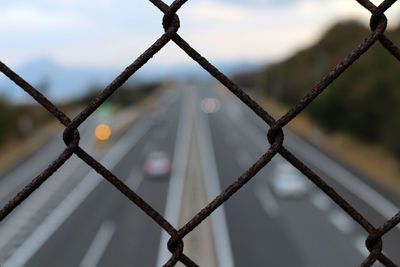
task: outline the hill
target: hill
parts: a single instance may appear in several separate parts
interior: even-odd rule
[[[399,77],[400,65],[397,59],[390,55],[380,44],[376,44],[325,90],[305,111],[327,131],[346,131],[364,140],[381,144],[400,156],[400,140],[398,136],[400,129],[400,92]],[[325,75],[360,43],[369,34],[369,30],[356,22],[351,21],[337,24],[327,31],[317,43],[297,53],[284,61],[258,71],[237,76],[236,79],[240,85],[257,89],[263,94],[288,104],[292,105],[302,97]],[[386,32],[395,44],[400,44],[400,27]]]
[[[15,70],[18,74],[35,87],[43,92],[52,100],[59,102],[63,102],[75,99],[83,96],[93,87],[104,87],[110,83],[125,67],[116,68],[100,66],[86,66],[82,65],[66,66],[47,58],[39,58],[25,63]],[[210,75],[195,63],[169,66],[156,64],[158,62],[150,62],[137,72],[130,81],[137,83],[148,83],[170,78],[181,79],[205,79],[210,78]],[[3,97],[13,102],[29,102],[33,99],[6,77],[0,73],[0,97]],[[259,65],[242,61],[236,62],[220,62],[215,65],[226,73],[231,74],[237,73],[247,69],[255,69],[261,67]]]

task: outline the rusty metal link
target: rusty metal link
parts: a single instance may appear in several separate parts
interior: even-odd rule
[[[271,126],[267,134],[267,138],[270,144],[273,145],[276,140],[277,137],[278,139],[280,144],[281,143],[282,145],[284,137],[284,136],[282,128],[278,126],[275,124],[272,128]]]
[[[35,178],[27,185],[26,185],[22,191],[21,191],[3,207],[0,211],[0,222],[6,217],[33,192],[42,184],[59,168],[66,162],[66,160],[70,158],[73,153],[72,149],[67,148],[59,157],[40,174]]]
[[[396,60],[400,60],[400,49],[390,40],[384,35],[382,35],[379,39],[379,40],[384,47],[395,57],[398,59]]]
[[[398,213],[389,220],[386,222],[380,227],[376,230],[380,233],[380,236],[383,236],[385,234],[398,224],[400,223],[400,210]]]
[[[397,0],[384,1],[377,7],[371,2],[367,0],[355,0],[358,2],[368,10],[370,11],[372,15],[370,25],[372,31],[376,22],[375,21],[379,20],[379,16],[384,16],[384,12],[392,6]],[[394,56],[399,60],[400,60],[400,52],[399,48],[394,45],[383,33],[379,38],[379,40],[384,47]]]
[[[17,74],[8,67],[2,62],[0,60],[0,71],[16,84],[20,87],[30,95],[47,110],[61,122],[65,126],[70,123],[70,119],[52,103],[48,99],[32,86]]]
[[[372,33],[355,49],[344,59],[339,63],[317,84],[314,87],[307,95],[298,102],[283,116],[278,120],[277,124],[281,127],[285,126],[288,123],[303,110],[327,87],[336,79],[348,68],[375,43],[381,33],[377,30],[381,29],[378,26],[376,30]],[[381,27],[386,27],[385,25],[381,25]]]
[[[382,251],[383,244],[382,237],[400,223],[400,211],[379,227],[375,227],[359,212],[318,175],[299,159],[285,148],[283,128],[310,104],[332,83],[372,46],[379,40],[382,46],[392,55],[400,61],[400,49],[384,34],[388,21],[385,13],[397,0],[385,0],[378,7],[368,0],[355,0],[361,5],[371,12],[370,27],[372,32],[324,77],[301,99],[285,114],[276,120],[245,92],[187,43],[178,33],[180,22],[177,12],[188,0],[176,0],[169,6],[160,0],[148,0],[164,14],[162,24],[165,32],[145,51],[119,75],[101,92],[72,120],[60,110],[42,94],[0,61],[0,71],[30,95],[65,126],[63,137],[66,147],[59,157],[34,179],[0,210],[0,222],[5,218],[34,191],[38,188],[74,154],[93,169],[150,217],[169,234],[168,248],[172,255],[164,266],[173,266],[179,261],[188,266],[198,266],[189,257],[184,254],[184,245],[183,238],[187,235],[254,177],[260,170],[270,162],[275,155],[279,154],[300,171],[323,192],[328,196],[368,233],[366,241],[366,248],[370,251],[369,255],[360,266],[371,266],[374,262],[378,261],[387,266],[397,266]],[[266,153],[259,158],[251,167],[226,188],[179,229],[175,229],[164,217],[132,190],[110,171],[82,149],[79,145],[80,138],[78,128],[92,113],[117,90],[139,69],[144,65],[171,40],[212,76],[226,87],[261,118],[269,129],[266,138],[270,145]]]
[[[370,251],[370,255],[367,258],[361,265],[362,266],[369,266],[373,264],[381,253],[382,249],[382,242],[381,238],[377,238],[373,235],[371,235],[367,238],[366,243],[366,245],[369,251]]]
[[[233,183],[229,186],[219,195],[211,202],[204,208],[199,212],[186,224],[179,230],[179,236],[183,238],[186,235],[191,231],[198,225],[216,209],[225,202],[236,192],[261,170],[274,156],[282,145],[283,137],[278,135],[278,137],[275,141],[273,145],[271,145],[267,153],[262,156],[244,173]]]

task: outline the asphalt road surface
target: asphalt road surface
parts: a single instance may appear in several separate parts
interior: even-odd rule
[[[94,140],[93,129],[100,121],[95,115],[80,127],[81,143],[87,151],[112,171],[175,226],[179,224],[183,188],[188,164],[190,138],[196,138],[203,168],[204,183],[208,199],[212,200],[219,192],[228,186],[255,162],[268,148],[266,133],[268,129],[263,122],[235,98],[216,90],[214,86],[194,87],[183,84],[180,89],[169,91],[160,99],[154,110],[138,119],[126,132],[115,135],[106,146],[99,146]],[[0,223],[0,262],[2,267],[40,266],[161,266],[171,254],[165,249],[168,237],[157,224],[116,189],[74,156],[24,203]],[[213,246],[216,254],[215,266],[358,266],[368,254],[364,244],[366,232],[318,189],[310,183],[304,196],[295,199],[279,198],[272,188],[274,169],[285,160],[277,156],[258,174],[211,216]],[[379,225],[395,213],[400,205],[400,197],[350,170],[291,133],[286,131],[284,145],[319,174],[375,225]],[[38,151],[0,178],[0,203],[3,205],[30,180],[50,163],[66,147],[57,135]],[[153,151],[165,151],[173,163],[172,173],[166,177],[156,178],[144,175],[142,166],[147,155]],[[385,253],[396,262],[400,264],[400,227],[396,227],[383,238]],[[207,105],[199,104],[206,98],[218,99]]]

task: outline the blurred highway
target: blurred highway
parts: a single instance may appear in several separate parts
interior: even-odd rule
[[[268,148],[266,133],[268,129],[263,122],[235,98],[212,87],[184,86],[183,90],[177,89],[166,93],[151,113],[144,115],[124,133],[113,135],[107,146],[99,146],[94,140],[93,129],[100,121],[95,115],[80,127],[82,147],[111,170],[174,225],[181,224],[181,209],[188,204],[181,201],[187,169],[193,168],[188,161],[189,149],[198,149],[206,194],[209,201],[230,184],[257,160]],[[159,266],[170,256],[165,247],[169,237],[148,217],[124,196],[74,156],[37,191],[0,224],[0,263],[2,267],[40,266]],[[278,197],[273,188],[274,169],[284,160],[279,155],[243,188],[211,216],[212,242],[217,259],[206,264],[218,266],[358,266],[368,254],[364,244],[366,234],[355,222],[312,184],[306,181],[308,188],[306,194],[294,199]],[[291,133],[286,131],[284,145],[319,174],[375,225],[379,225],[395,213],[400,205],[400,197],[393,194],[366,178],[361,178]],[[0,178],[0,202],[2,206],[36,174],[41,172],[64,148],[61,137],[57,136],[36,153]],[[165,151],[173,163],[172,173],[166,177],[148,177],[144,175],[142,166],[147,155],[154,151]],[[383,238],[385,253],[396,262],[400,264],[400,231],[398,226]],[[191,141],[197,145],[190,146]]]
[[[365,231],[313,184],[309,183],[308,193],[300,199],[281,199],[273,191],[272,186],[274,167],[285,160],[278,155],[244,188],[237,194],[232,197],[225,207],[235,264],[239,266],[357,266],[369,255],[364,243],[366,238]],[[222,188],[226,187],[253,164],[268,148],[266,137],[268,129],[263,121],[252,114],[252,111],[234,97],[222,97],[211,90],[206,90],[205,96],[218,98],[223,104],[220,112],[208,115],[209,124]],[[284,145],[330,184],[370,221],[376,226],[380,225],[397,212],[400,205],[400,198],[368,180],[359,178],[336,162],[290,132],[285,131]],[[383,238],[385,251],[394,261],[399,263],[400,232],[398,227]]]

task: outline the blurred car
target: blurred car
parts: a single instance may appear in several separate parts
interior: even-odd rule
[[[273,190],[279,197],[286,198],[298,198],[306,194],[308,189],[308,185],[306,179],[298,170],[288,163],[281,163],[276,166],[274,173],[274,176],[272,180],[272,186]]]
[[[167,153],[162,151],[155,151],[150,153],[149,153],[143,165],[143,170],[145,175],[152,177],[160,177],[165,176],[171,173],[172,168],[172,164]]]
[[[218,112],[220,109],[221,105],[220,101],[216,98],[211,98],[204,98],[200,103],[200,107],[203,112],[209,114]]]

